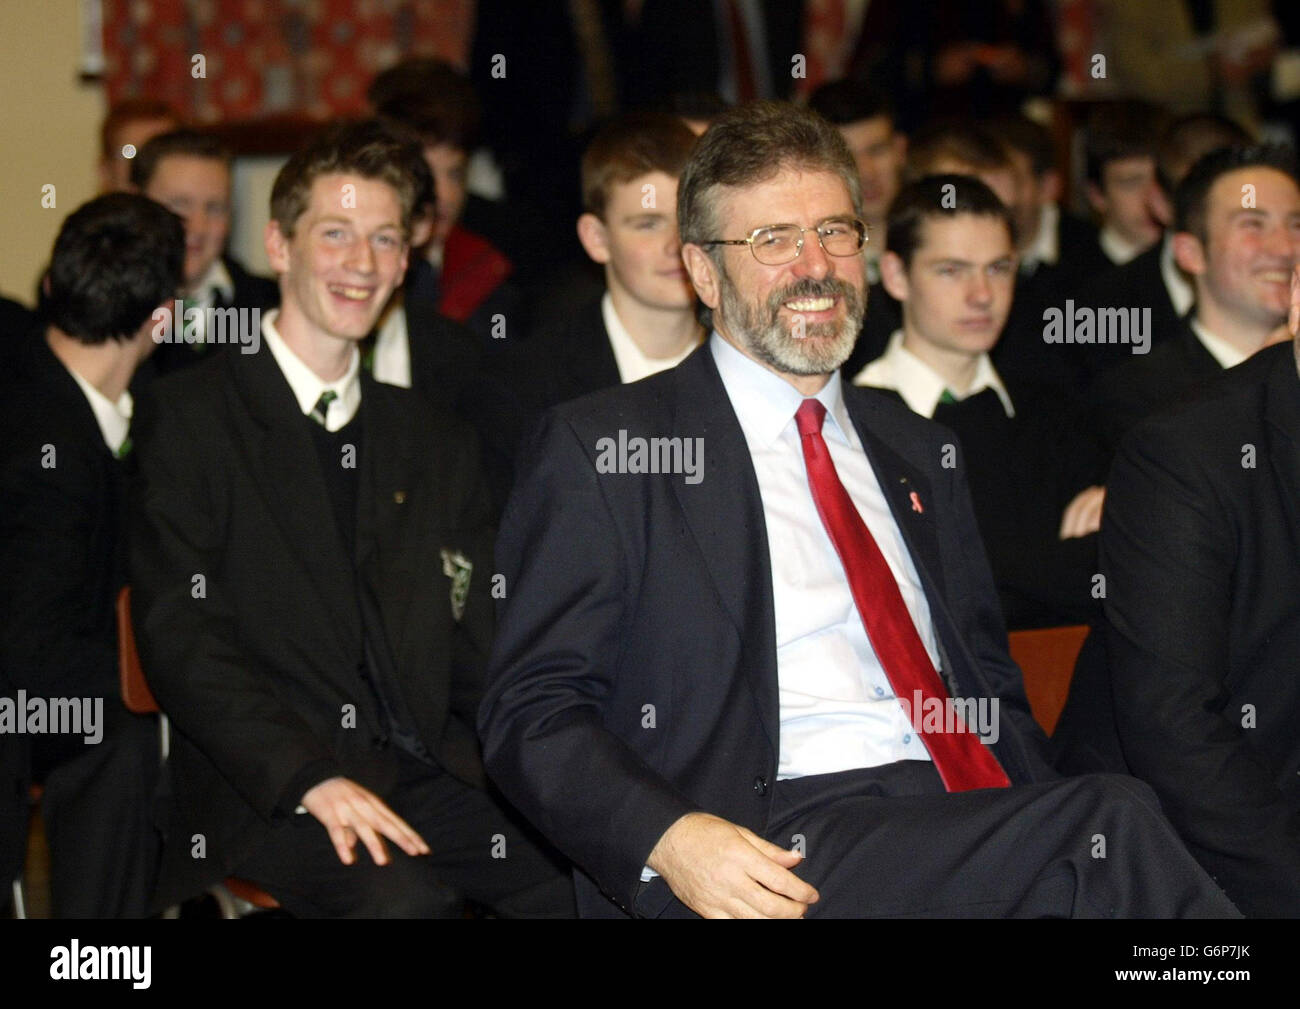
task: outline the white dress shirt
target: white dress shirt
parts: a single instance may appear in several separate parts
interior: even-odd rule
[[[677,366],[699,345],[693,342],[678,354],[668,358],[657,359],[646,356],[630,335],[614,308],[612,297],[607,290],[603,297],[601,305],[603,321],[623,384],[631,383]]]
[[[1194,288],[1176,263],[1172,247],[1172,234],[1167,231],[1162,241],[1160,257],[1160,266],[1163,283],[1176,313],[1180,318],[1186,315],[1193,303],[1195,295]]]
[[[1020,273],[1031,276],[1040,264],[1055,266],[1059,259],[1059,234],[1060,212],[1059,207],[1054,203],[1048,203],[1041,207],[1038,230],[1033,242],[1022,254],[1020,260]]]
[[[1224,369],[1228,369],[1244,362],[1249,356],[1231,344],[1208,331],[1197,319],[1192,318],[1189,323],[1194,334],[1204,347]]]
[[[1098,238],[1100,247],[1110,261],[1116,265],[1122,265],[1137,257],[1144,250],[1130,242],[1107,224],[1100,230]]]
[[[412,383],[409,336],[403,298],[399,296],[395,298],[393,303],[385,314],[377,333],[372,362],[372,375],[378,381],[409,389]]]
[[[785,380],[745,356],[715,333],[709,346],[750,451],[762,499],[770,555],[776,630],[780,744],[778,779],[881,765],[905,759],[930,760],[929,754],[903,710],[867,636],[836,550],[817,512],[808,481],[795,414],[805,398]],[[822,433],[837,473],[885,558],[929,656],[938,669],[938,652],[928,604],[910,555],[842,399],[838,371],[816,397],[827,409]]]
[[[89,403],[106,446],[116,457],[126,441],[133,412],[133,400],[128,390],[124,391],[116,402],[109,400],[106,396],[74,370],[67,368]]]
[[[903,346],[903,332],[900,328],[893,333],[884,354],[864,367],[852,380],[852,385],[894,390],[899,393],[912,411],[931,419],[944,393],[948,390],[955,399],[962,400],[991,388],[996,392],[1008,417],[1015,417],[1015,411],[1010,397],[988,354],[980,354],[972,383],[967,393],[959,394],[950,388],[942,376]]]
[[[360,368],[360,354],[356,347],[352,348],[351,362],[345,374],[333,382],[324,382],[290,349],[278,332],[275,325],[279,312],[274,309],[262,314],[262,329],[263,339],[283,373],[304,415],[309,415],[326,389],[333,390],[337,396],[329,405],[326,412],[326,430],[333,432],[342,428],[353,418],[359,408],[361,399]]]

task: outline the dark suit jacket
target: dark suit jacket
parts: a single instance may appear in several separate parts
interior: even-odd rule
[[[121,523],[123,487],[122,464],[109,452],[90,406],[77,383],[41,337],[33,332],[9,350],[6,392],[0,400],[0,428],[5,432],[0,454],[0,668],[0,696],[14,698],[18,688],[42,697],[104,697],[109,704],[118,703],[114,599],[123,579]],[[0,882],[12,881],[26,851],[31,736],[0,734]],[[65,737],[70,750],[81,749],[81,737]]]
[[[300,787],[345,774],[383,797],[394,785],[397,768],[377,700],[359,674],[364,606],[382,681],[400,690],[423,743],[448,771],[469,782],[482,777],[473,726],[490,623],[490,549],[484,496],[472,436],[405,390],[384,386],[363,373],[356,555],[346,555],[306,421],[267,346],[255,354],[225,353],[156,384],[136,437],[140,476],[133,514],[133,614],[146,676],[176,730],[170,765],[173,799],[158,902],[175,901],[229,872],[300,799]],[[453,616],[443,551],[460,551],[473,565],[469,598],[459,622]],[[190,858],[191,836],[200,833],[207,838],[207,859]]]
[[[1199,340],[1186,320],[1177,321],[1175,331],[1157,342],[1153,315],[1153,346],[1148,354],[1133,356],[1128,363],[1105,372],[1098,377],[1091,395],[1098,433],[1109,452],[1114,452],[1125,433],[1145,417],[1192,394],[1205,383],[1221,375],[1224,369]]]
[[[1300,382],[1291,344],[1266,348],[1216,381],[1199,399],[1145,421],[1124,440],[1110,477],[1101,541],[1102,570],[1107,579],[1106,633],[1119,733],[1132,773],[1150,782],[1191,850],[1247,915],[1300,915],[1300,588]]]
[[[1160,262],[1162,243],[1158,241],[1153,247],[1125,264],[1111,266],[1099,274],[1075,296],[1076,304],[1096,309],[1108,307],[1151,309],[1152,346],[1177,334],[1182,322],[1170,298],[1161,273]],[[1132,359],[1131,347],[1121,344],[1099,344],[1095,345],[1074,345],[1073,350],[1081,366],[1093,379],[1113,367],[1120,367]]]
[[[1100,617],[1100,607],[1092,592],[1096,563],[1096,535],[1059,540],[1059,526],[1065,507],[1084,488],[1104,483],[1106,459],[1099,444],[1089,436],[1085,417],[1059,398],[1004,378],[1016,412],[1010,419],[993,389],[955,404],[939,404],[932,419],[952,429],[961,441],[976,518],[998,588],[1008,626],[1012,629],[1086,623]]]
[[[227,255],[221,258],[232,280],[233,293],[229,301],[221,296],[217,297],[214,308],[258,309],[264,311],[278,305],[281,300],[277,280],[252,274],[233,258]],[[221,352],[228,348],[213,344],[188,344],[181,342],[159,344],[140,370],[132,385],[133,391],[141,391],[153,380],[160,376],[188,367],[206,359],[211,354]]]
[[[0,673],[15,686],[47,696],[118,696],[114,601],[124,578],[122,522],[124,486],[123,464],[108,450],[91,407],[72,376],[42,338],[34,338],[9,359],[15,383],[0,407],[5,440],[0,455],[0,632]]]
[[[661,835],[683,814],[701,809],[761,832],[767,823],[779,752],[778,693],[773,599],[762,501],[744,437],[706,344],[673,370],[563,405],[547,414],[539,432],[522,456],[522,472],[504,518],[497,559],[508,583],[480,723],[488,771],[509,798],[579,867],[578,908],[586,915],[618,915],[603,893],[625,912],[632,907],[644,862]],[[1019,672],[1007,654],[1005,632],[961,469],[941,469],[941,446],[954,436],[881,393],[844,387],[848,407],[913,557],[929,601],[949,687],[958,695],[1001,697],[1001,736],[995,751],[1014,783],[1053,778],[1041,755],[1045,741],[1028,710]],[[597,441],[624,431],[633,436],[702,438],[706,454],[702,481],[691,485],[681,476],[596,475]],[[672,897],[660,880],[650,901],[656,914]],[[653,704],[656,729],[643,728],[647,704]],[[912,510],[912,493],[924,503],[923,513]]]

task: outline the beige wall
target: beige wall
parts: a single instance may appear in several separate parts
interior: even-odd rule
[[[0,292],[30,304],[36,282],[64,216],[96,192],[95,164],[98,126],[105,110],[100,86],[79,83],[79,4],[74,0],[1,0],[0,5]],[[48,210],[41,207],[42,185],[54,184],[56,207]]]

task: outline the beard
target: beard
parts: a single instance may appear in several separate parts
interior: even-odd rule
[[[783,373],[804,376],[825,375],[837,370],[850,356],[860,330],[865,310],[865,294],[841,280],[805,278],[770,294],[765,303],[745,302],[724,268],[720,273],[721,313],[731,332],[738,338],[753,357]],[[844,320],[799,324],[803,320],[796,314],[794,326],[783,323],[780,314],[783,303],[795,298],[842,297],[846,311]]]

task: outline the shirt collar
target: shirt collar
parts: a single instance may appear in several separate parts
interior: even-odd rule
[[[727,393],[748,442],[764,449],[771,447],[794,422],[795,414],[806,397],[781,377],[745,355],[714,330],[709,341],[709,347]],[[823,425],[823,435],[853,445],[852,426],[842,394],[838,369],[815,396],[824,406],[833,424]]]
[[[1197,318],[1193,317],[1190,321],[1190,326],[1194,334],[1205,348],[1224,369],[1236,366],[1246,360],[1248,356],[1226,341],[1209,332],[1200,322]]]
[[[193,287],[192,299],[208,304],[215,302],[215,295],[219,294],[228,305],[234,300],[234,288],[233,281],[222,259],[218,257],[213,262],[200,280]]]
[[[358,349],[353,346],[351,361],[345,375],[332,382],[326,382],[319,378],[286,344],[276,328],[279,310],[273,309],[262,313],[262,329],[263,337],[292,391],[303,414],[309,415],[325,390],[333,390],[337,396],[327,407],[325,427],[329,431],[337,431],[351,421],[361,402],[360,357]]]
[[[130,423],[133,413],[133,400],[129,391],[124,391],[115,403],[110,400],[94,386],[75,371],[68,367],[69,372],[87,399],[106,445],[115,456],[119,453],[128,436]]]
[[[621,378],[624,383],[635,381],[677,366],[696,349],[698,343],[692,342],[680,353],[670,358],[658,359],[648,357],[636,343],[621,320],[613,303],[612,295],[608,291],[603,295],[601,305],[602,317]]]
[[[1172,246],[1172,234],[1167,232],[1163,238],[1160,256],[1160,268],[1163,282],[1176,314],[1181,318],[1190,310],[1195,298],[1194,288],[1178,266],[1175,259]]]
[[[1107,225],[1100,230],[1098,237],[1099,244],[1109,260],[1116,265],[1122,265],[1137,257],[1143,251],[1138,247],[1132,244],[1111,227]]]
[[[1038,231],[1032,244],[1021,256],[1021,272],[1033,273],[1039,265],[1045,264],[1051,266],[1056,265],[1059,259],[1059,225],[1060,211],[1056,204],[1051,203],[1041,206]]]
[[[894,390],[902,397],[912,411],[928,418],[932,417],[946,389],[958,400],[963,400],[991,388],[998,396],[1008,417],[1015,417],[1013,403],[988,354],[980,354],[972,384],[966,394],[959,396],[934,369],[904,347],[902,329],[894,331],[884,354],[869,364],[852,379],[852,384]]]

